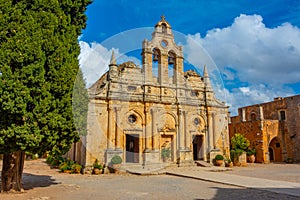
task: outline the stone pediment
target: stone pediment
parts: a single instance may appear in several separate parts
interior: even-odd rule
[[[200,77],[200,76],[196,71],[192,70],[189,70],[185,72],[184,75],[186,77],[190,77],[191,76],[196,77]]]
[[[119,65],[118,67],[119,71],[121,71],[125,69],[126,68],[139,68],[134,62],[130,61],[126,62],[125,62]]]

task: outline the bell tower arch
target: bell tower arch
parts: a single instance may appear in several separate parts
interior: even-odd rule
[[[143,68],[145,75],[145,80],[147,84],[156,80],[153,76],[153,66],[155,62],[158,62],[158,75],[157,80],[159,85],[163,86],[167,86],[171,84],[183,84],[183,53],[182,46],[177,46],[174,40],[174,36],[170,24],[166,21],[164,16],[162,16],[160,21],[155,25],[155,29],[152,35],[151,41],[144,40],[143,43],[142,59],[143,63]]]

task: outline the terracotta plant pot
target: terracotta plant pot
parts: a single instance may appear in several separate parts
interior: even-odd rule
[[[112,167],[114,171],[114,173],[120,173],[121,164],[113,164]]]
[[[94,168],[93,170],[93,174],[97,175],[102,173],[102,170],[97,168]]]
[[[255,161],[255,155],[251,155],[247,157],[249,158],[248,159],[249,163],[254,163]]]
[[[224,161],[222,160],[215,160],[216,167],[217,166],[222,166]]]

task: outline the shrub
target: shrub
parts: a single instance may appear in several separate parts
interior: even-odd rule
[[[231,146],[233,150],[237,150],[239,149],[245,151],[247,150],[250,144],[249,140],[242,135],[238,133],[236,133],[231,139]]]
[[[103,169],[103,166],[102,165],[98,163],[98,159],[96,159],[93,165],[93,168],[96,169],[101,169],[99,170]]]
[[[83,167],[79,164],[75,163],[71,166],[71,172],[74,173],[80,173],[82,168]]]
[[[171,156],[171,149],[169,148],[162,148],[161,152],[162,158],[170,158]]]
[[[224,157],[221,155],[219,154],[215,156],[215,160],[224,160]]]
[[[72,170],[72,166],[74,163],[74,161],[68,160],[67,160],[63,162],[59,165],[59,169],[63,172],[67,170]]]
[[[48,155],[46,159],[46,162],[52,166],[55,167],[59,166],[61,164],[67,160],[65,159],[60,156],[56,156]]]
[[[118,155],[116,155],[112,157],[111,162],[113,164],[121,164],[122,162],[122,158]]]
[[[247,153],[247,156],[254,155],[256,154],[256,149],[248,149],[246,153]]]

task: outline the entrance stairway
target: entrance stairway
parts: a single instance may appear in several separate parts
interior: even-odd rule
[[[204,161],[198,160],[200,161],[190,162],[184,162],[179,164],[179,165],[175,163],[152,163],[144,165],[143,164],[133,163],[127,163],[122,165],[121,170],[121,171],[126,172],[131,174],[142,175],[152,175],[165,174],[167,170],[174,168],[183,167],[191,167],[195,166],[206,167],[213,167],[212,164],[208,163],[205,161]]]

